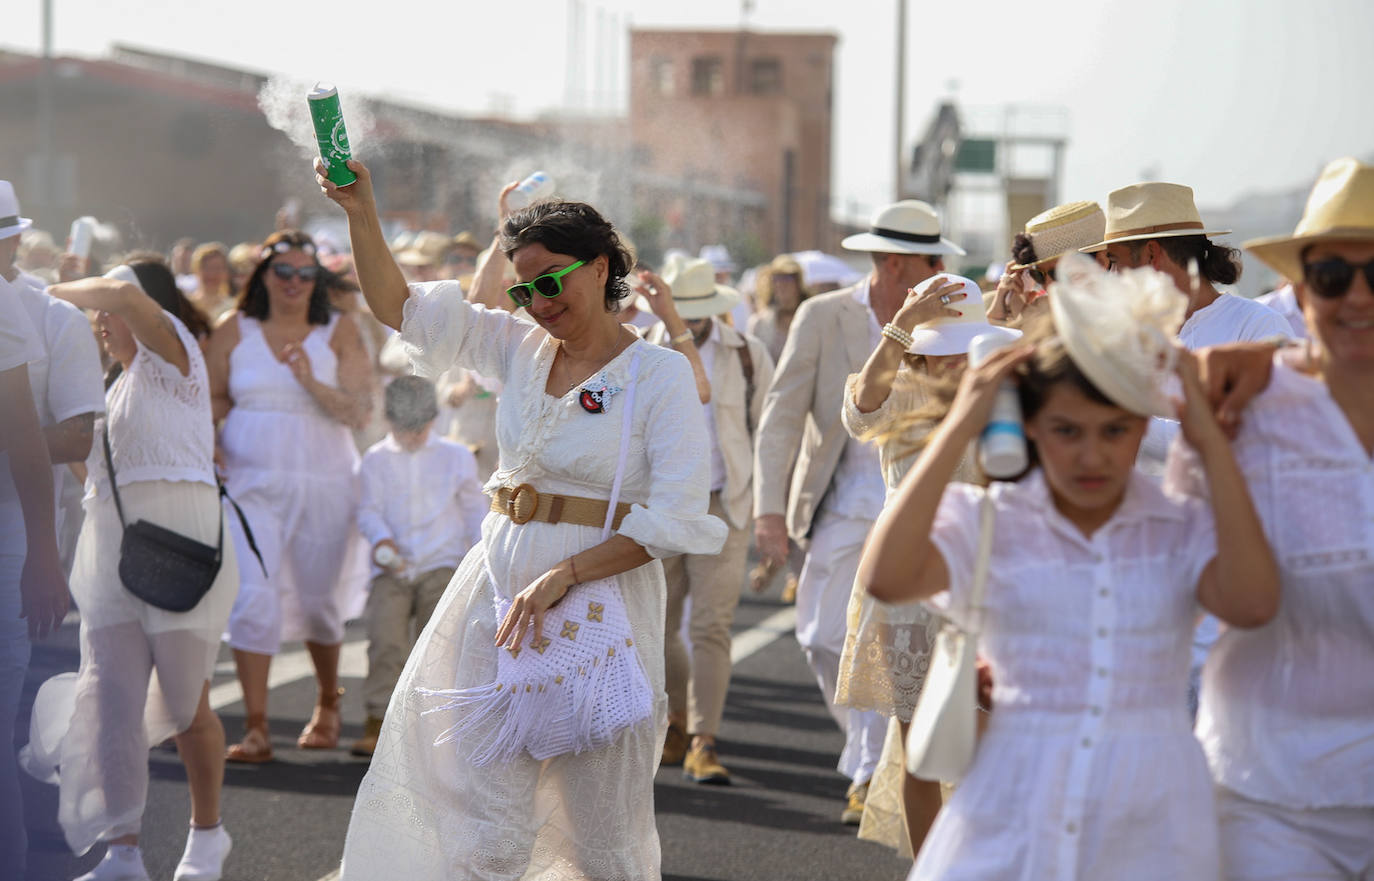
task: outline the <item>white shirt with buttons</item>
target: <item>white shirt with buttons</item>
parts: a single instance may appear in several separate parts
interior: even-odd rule
[[[1106,879],[1217,878],[1220,870],[1211,781],[1183,701],[1199,577],[1216,552],[1212,513],[1204,503],[1169,498],[1148,478],[1136,471],[1118,511],[1089,539],[1055,510],[1043,473],[1036,470],[1018,483],[994,483],[995,529],[979,652],[992,666],[995,686],[989,728],[980,741],[973,766],[939,816],[913,869],[911,879]],[[945,492],[930,536],[950,570],[950,590],[931,601],[944,615],[968,623],[968,600],[977,547],[981,488],[952,483]]]

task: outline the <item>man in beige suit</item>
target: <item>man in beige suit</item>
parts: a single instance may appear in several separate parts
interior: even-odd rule
[[[869,231],[843,240],[845,249],[870,253],[873,271],[859,284],[804,301],[796,314],[765,402],[756,442],[754,491],[756,543],[763,558],[779,565],[786,560],[788,538],[809,543],[797,590],[797,636],[831,712],[847,738],[838,769],[853,781],[842,818],[847,825],[860,822],[869,780],[881,752],[887,720],[879,714],[834,705],[839,662],[845,636],[846,610],[864,538],[883,505],[885,491],[875,447],[849,439],[840,419],[846,377],[860,370],[913,286],[944,270],[943,255],[965,253],[941,235],[938,214],[924,202],[906,200],[883,208],[874,217]]]
[[[662,760],[664,764],[683,764],[685,776],[701,784],[729,784],[729,773],[717,759],[716,744],[731,672],[731,625],[744,581],[753,512],[753,436],[773,374],[773,362],[763,342],[737,331],[715,316],[726,315],[741,300],[737,291],[716,282],[714,266],[705,259],[683,257],[670,259],[663,272],[678,312],[691,333],[710,384],[710,402],[704,405],[711,446],[711,482],[710,513],[724,520],[731,529],[722,551],[713,555],[682,555],[663,559],[667,590],[665,654],[670,724]],[[647,331],[646,340],[663,346],[672,342],[662,322]],[[690,656],[680,634],[685,600],[691,596],[689,628]]]

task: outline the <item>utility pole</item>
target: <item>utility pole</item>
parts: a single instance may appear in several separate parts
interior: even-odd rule
[[[42,0],[42,66],[38,85],[39,147],[37,161],[39,199],[43,212],[41,224],[50,225],[56,222],[56,190],[54,170],[54,157],[55,147],[52,92],[54,76],[53,41],[53,19],[52,0]]]
[[[905,95],[905,62],[907,31],[907,0],[896,0],[896,55],[894,159],[894,199],[900,201],[904,196],[904,181],[906,170],[904,139]]]

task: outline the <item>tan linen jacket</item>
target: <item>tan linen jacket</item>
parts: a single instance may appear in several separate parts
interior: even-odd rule
[[[711,389],[710,401],[717,437],[725,464],[725,483],[720,497],[732,529],[742,529],[750,527],[753,499],[753,443],[745,416],[746,382],[738,350],[747,344],[753,366],[754,395],[748,406],[756,430],[761,421],[764,402],[774,374],[773,361],[764,344],[756,338],[740,332],[716,318],[714,331],[718,349],[709,378]],[[646,341],[660,345],[668,345],[666,329],[660,322],[647,332]]]
[[[756,439],[754,492],[756,516],[785,513],[788,532],[796,540],[807,538],[849,437],[841,420],[847,376],[860,371],[871,353],[869,309],[854,299],[856,285],[806,300],[795,315],[766,400]]]

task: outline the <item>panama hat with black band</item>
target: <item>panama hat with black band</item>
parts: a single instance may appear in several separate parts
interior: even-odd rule
[[[0,180],[0,240],[18,235],[32,226],[32,220],[21,216],[19,203],[11,182],[4,180]]]
[[[872,218],[868,231],[846,237],[841,244],[847,250],[877,253],[932,255],[966,255],[965,250],[942,236],[939,215],[932,206],[920,200],[903,200],[880,209]]]

